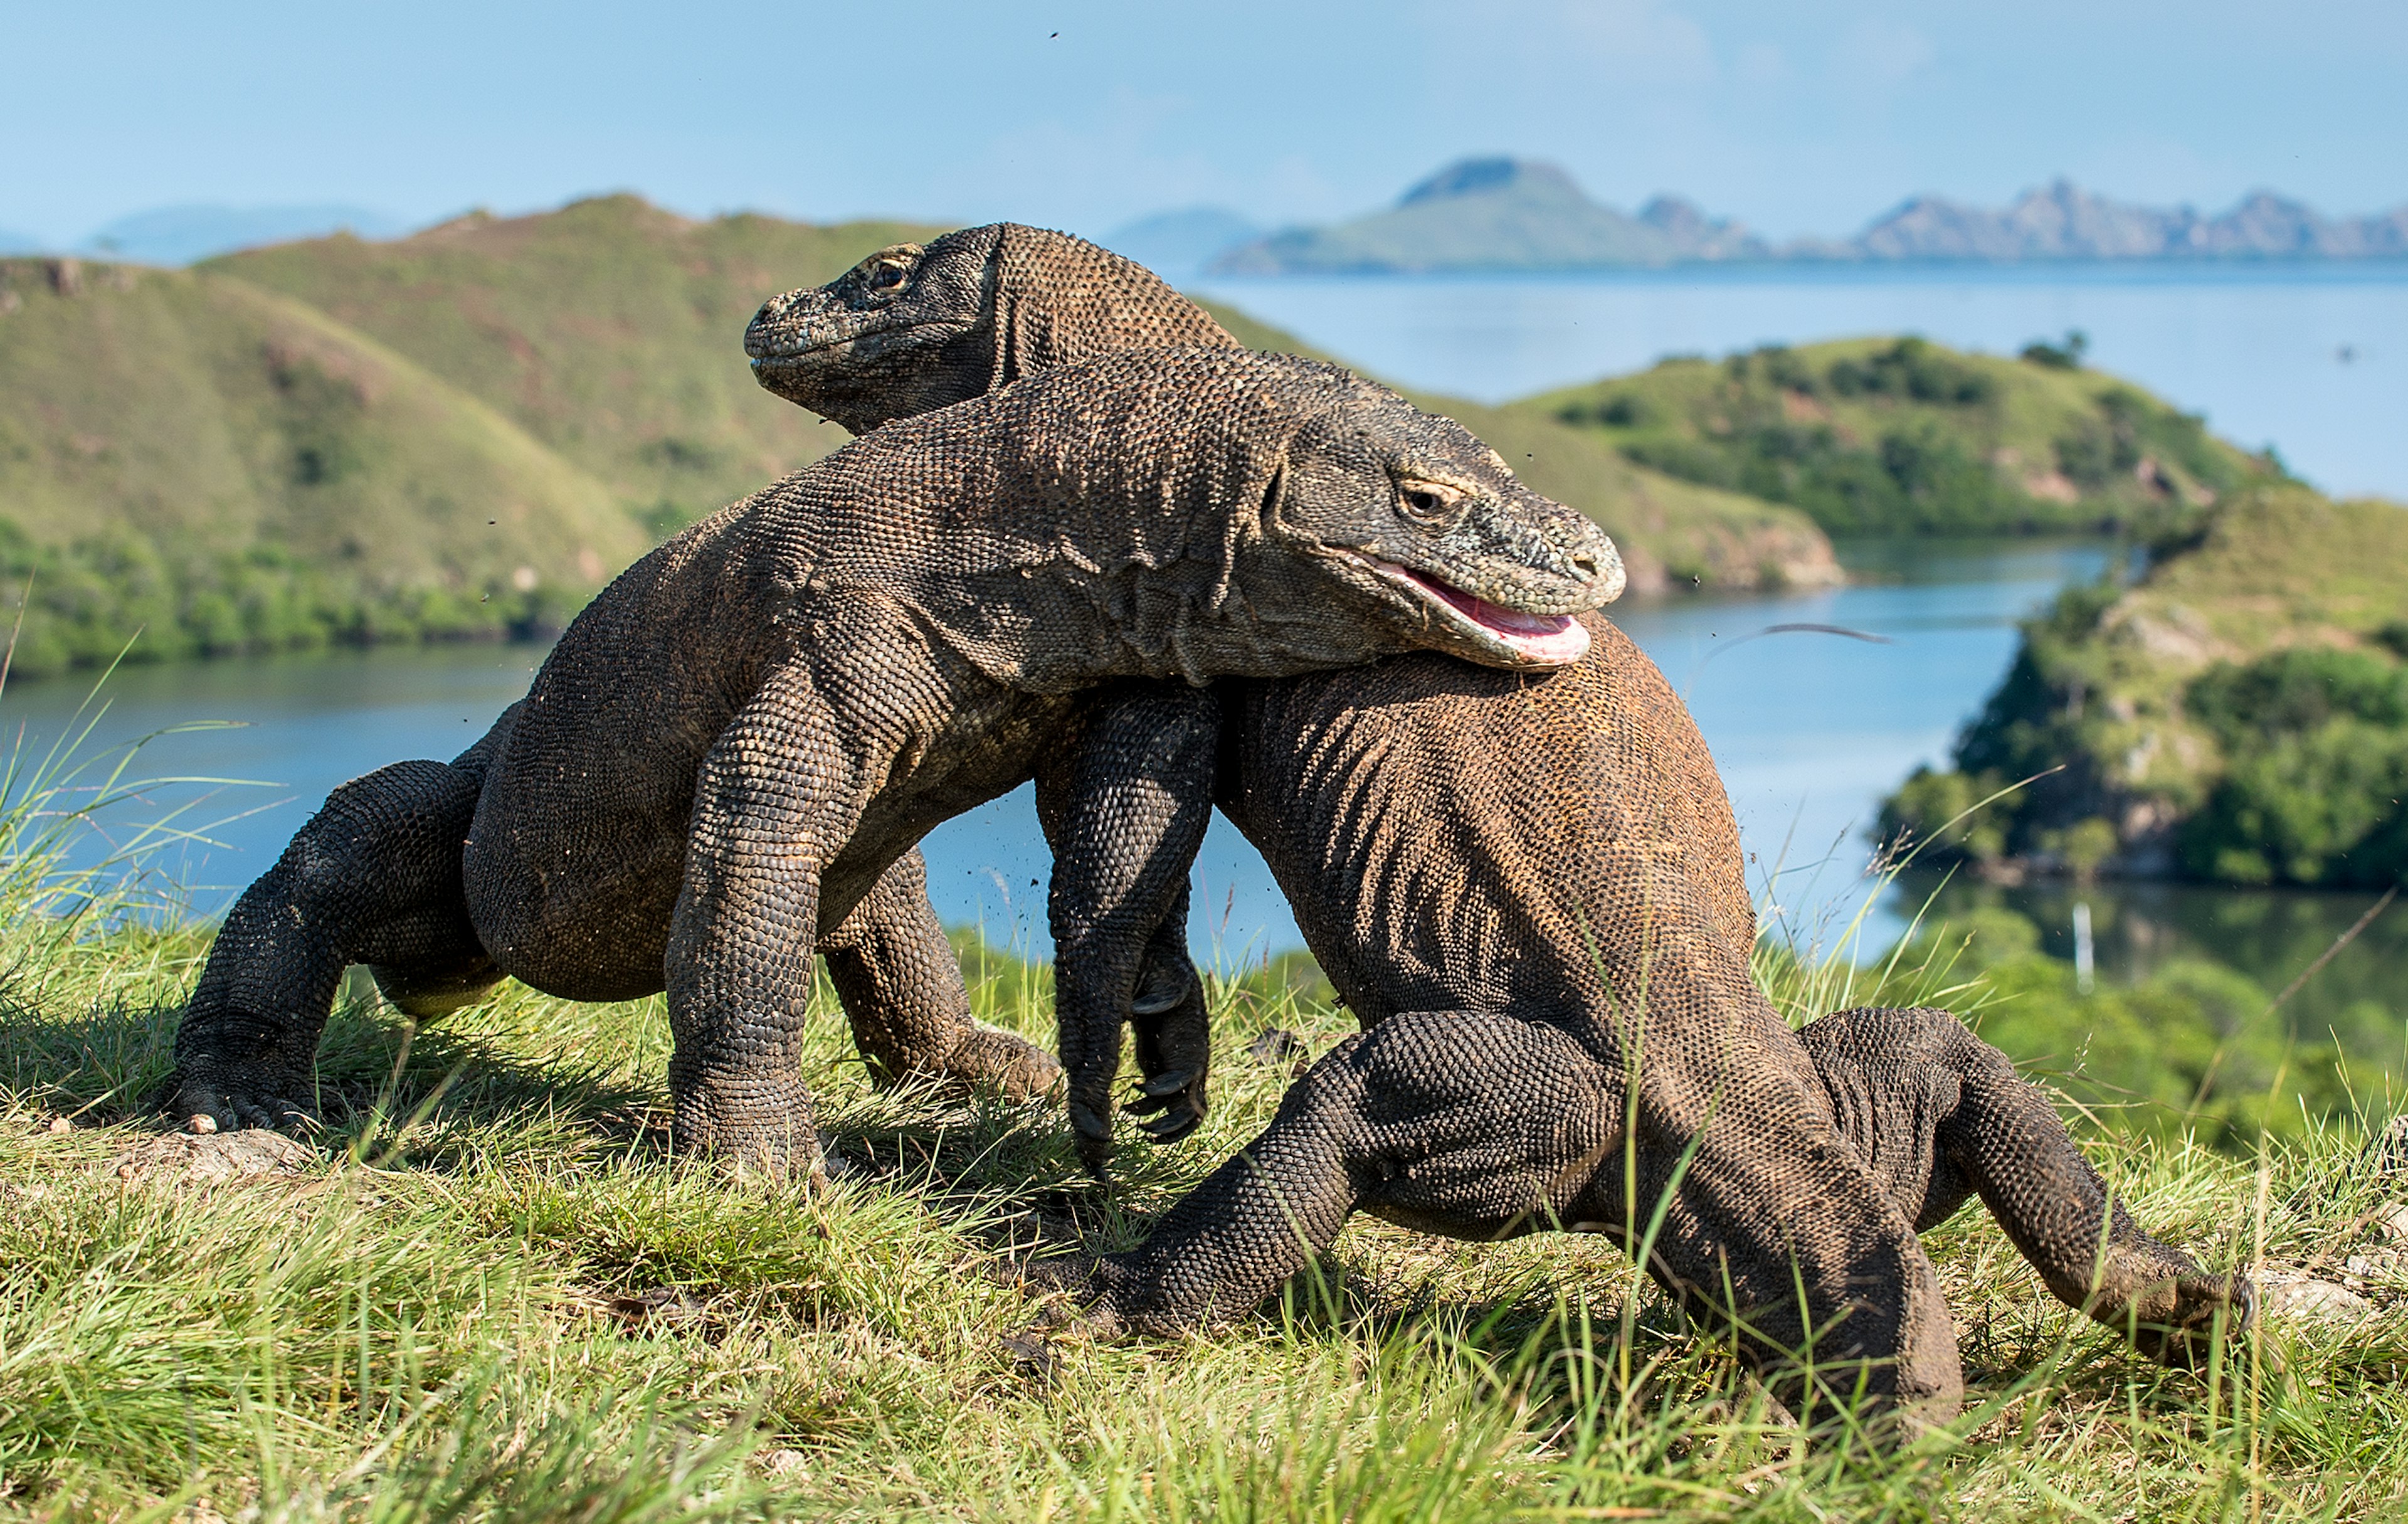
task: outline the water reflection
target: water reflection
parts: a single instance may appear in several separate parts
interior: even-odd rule
[[[2217,962],[2249,976],[2272,999],[2315,964],[2378,901],[2375,894],[2112,882],[2079,886],[2060,880],[2009,886],[1923,879],[1900,884],[1897,900],[1963,927],[1985,908],[2013,911],[2039,928],[2041,950],[2062,960],[2074,958],[2076,907],[2088,906],[2099,980],[2110,985],[2135,985],[2180,961]],[[2280,1013],[2289,1030],[2306,1042],[2337,1039],[2344,1051],[2388,1062],[2395,1071],[2406,1071],[2400,970],[2408,964],[2408,908],[2394,900],[2292,993]]]

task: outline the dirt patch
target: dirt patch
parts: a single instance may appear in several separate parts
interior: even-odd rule
[[[305,1143],[271,1129],[256,1129],[225,1133],[201,1134],[180,1131],[153,1134],[131,1145],[108,1165],[122,1180],[132,1183],[205,1186],[300,1176],[320,1161],[320,1154]]]

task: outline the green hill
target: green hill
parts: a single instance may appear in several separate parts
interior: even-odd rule
[[[14,588],[36,573],[16,670],[37,673],[110,657],[138,627],[147,629],[136,654],[155,658],[407,634],[493,632],[573,610],[647,541],[610,491],[474,398],[305,306],[218,275],[23,260],[0,262],[0,569]]]
[[[707,513],[843,443],[844,432],[757,388],[742,358],[741,334],[761,301],[774,293],[831,279],[867,253],[888,243],[930,237],[939,229],[879,222],[818,226],[746,214],[693,223],[624,194],[575,203],[556,212],[503,220],[477,213],[394,242],[366,242],[342,236],[232,255],[205,266],[305,301],[487,403],[666,528]]]
[[[934,231],[875,222],[822,228],[748,215],[695,223],[617,195],[516,220],[471,216],[393,243],[369,243],[343,235],[241,253],[179,273],[40,259],[0,262],[0,578],[35,589],[15,670],[32,674],[108,660],[140,628],[137,660],[388,639],[490,635],[554,625],[657,537],[827,453],[847,436],[753,385],[738,347],[743,324],[767,294],[828,279],[873,248]],[[1590,512],[1618,536],[1638,590],[1696,582],[1733,588],[1835,579],[1828,542],[1800,513],[1635,467],[1605,441],[1546,412],[1422,397],[1489,439],[1540,488]],[[1223,309],[1234,331],[1263,348],[1301,350],[1295,339]]]
[[[2408,508],[2373,499],[2336,503],[2295,483],[2252,488],[2213,511],[2196,534],[2166,547],[2136,584],[2073,588],[2029,625],[2009,675],[1956,744],[1951,770],[1921,770],[1885,806],[1884,833],[1932,840],[1926,855],[1969,862],[1996,875],[2029,870],[2184,877],[2226,882],[2384,886],[2408,872]],[[2058,768],[1962,822],[1956,818],[1992,792]]]
[[[2065,352],[2038,344],[2016,361],[1963,352],[1911,338],[1856,339],[1735,354],[1719,363],[1695,358],[1670,359],[1643,373],[1551,393],[1526,403],[1609,442],[1630,460],[1689,481],[1801,508],[1829,533],[1985,533],[2121,527],[2183,519],[2246,483],[2277,478],[2279,467],[2208,434],[2202,422],[2119,380],[2078,367]]]
[[[1827,538],[1801,513],[1790,508],[1690,482],[1634,465],[1592,430],[1564,423],[1551,409],[1521,403],[1492,407],[1433,394],[1412,394],[1417,405],[1456,419],[1499,452],[1535,489],[1580,510],[1608,529],[1624,557],[1632,592],[1645,594],[1689,587],[1742,590],[1836,582],[1842,577]],[[1219,302],[1204,304],[1238,339],[1253,348],[1328,358],[1286,333]]]

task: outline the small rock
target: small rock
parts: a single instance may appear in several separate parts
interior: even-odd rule
[[[71,1121],[66,1116],[55,1116],[49,1122],[47,1130],[53,1135],[64,1135],[70,1133],[73,1129]]]
[[[657,1287],[631,1296],[615,1296],[605,1299],[607,1309],[625,1322],[630,1330],[652,1323],[672,1326],[708,1324],[710,1320],[706,1301],[676,1287]]]
[[[1275,1027],[1265,1029],[1246,1049],[1248,1059],[1260,1064],[1275,1064],[1305,1052],[1305,1043],[1292,1031]]]
[[[2317,1322],[2353,1322],[2372,1312],[2372,1304],[2368,1299],[2339,1285],[2301,1275],[2285,1275],[2278,1279],[2276,1272],[2269,1270],[2261,1282],[2260,1305],[2266,1317]]]
[[[806,1483],[810,1478],[805,1452],[792,1448],[779,1448],[762,1455],[757,1463],[762,1475],[772,1478]]]
[[[119,1156],[113,1168],[120,1178],[131,1182],[157,1177],[177,1182],[205,1185],[300,1175],[320,1157],[308,1145],[271,1129],[251,1129],[227,1134],[174,1132],[154,1135],[137,1143]]]
[[[214,1117],[207,1114],[196,1114],[188,1120],[187,1129],[192,1134],[206,1135],[216,1134],[220,1129]]]
[[[1024,1333],[1003,1335],[999,1342],[1010,1366],[1017,1374],[1050,1385],[1058,1374],[1061,1359],[1045,1330],[1033,1329]]]

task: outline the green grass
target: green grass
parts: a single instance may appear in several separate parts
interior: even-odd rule
[[[1713,1343],[1686,1332],[1601,1240],[1552,1236],[1472,1246],[1358,1220],[1311,1280],[1227,1330],[1176,1342],[1056,1343],[1050,1369],[1029,1368],[1007,1343],[1038,1317],[1003,1268],[1029,1245],[1116,1247],[1268,1118],[1290,1071],[1240,1057],[1264,1026],[1286,1026],[1323,1052],[1352,1025],[1311,987],[1268,972],[1215,983],[1216,1107],[1201,1134],[1175,1149],[1126,1148],[1115,1192],[1086,1181],[1056,1114],[871,1091],[824,986],[807,1065],[850,1172],[824,1197],[677,1166],[665,1153],[666,1026],[659,1002],[579,1007],[510,986],[492,1002],[416,1030],[356,987],[332,1021],[319,1064],[331,1127],[302,1174],[201,1188],[121,1178],[114,1165],[150,1135],[129,1103],[159,1080],[206,933],[131,929],[73,941],[21,913],[0,943],[0,1513],[20,1517],[1320,1519],[2002,1517],[2345,1519],[2391,1514],[2408,1494],[2407,1271],[2372,1271],[2376,1316],[2340,1331],[2277,1323],[2203,1378],[2160,1372],[2051,1301],[1978,1209],[1931,1234],[1973,1384],[1966,1417],[1893,1457],[1798,1442]],[[2350,1253],[2388,1192],[2346,1121],[2237,1153],[2109,1124],[2086,1130],[2093,1155],[2143,1221],[2217,1265]],[[1866,974],[1769,952],[1765,972],[1794,1015],[1875,997],[1982,999],[1940,964]],[[1048,973],[970,940],[963,949],[980,1014],[1041,1040],[1051,1036]]]

